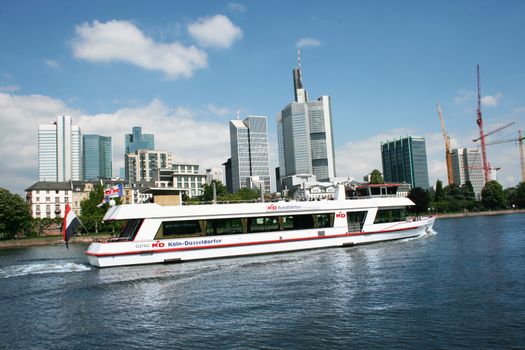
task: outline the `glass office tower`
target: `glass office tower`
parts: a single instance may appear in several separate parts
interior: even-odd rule
[[[84,179],[87,180],[98,178],[103,178],[108,179],[112,178],[112,141],[111,137],[92,134],[83,136],[83,159]]]

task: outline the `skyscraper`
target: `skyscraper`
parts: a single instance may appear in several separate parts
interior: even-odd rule
[[[97,178],[105,178],[110,179],[112,176],[112,142],[111,137],[91,134],[83,136],[83,159],[84,179],[87,180]]]
[[[137,126],[132,128],[132,134],[125,134],[125,153],[133,153],[138,150],[155,150],[154,138],[154,134],[142,134],[142,128]]]
[[[72,121],[70,116],[58,116],[57,121],[52,124],[45,124],[39,125],[38,134],[38,159],[39,181],[50,181],[59,182],[82,179],[82,167],[81,154],[82,146],[81,131],[78,125],[72,125]]]
[[[327,181],[335,177],[335,158],[331,114],[331,100],[329,96],[321,96],[315,101],[308,101],[308,95],[302,84],[300,69],[294,69],[293,73],[295,101],[285,106],[282,111],[277,113],[277,133],[280,175],[282,177],[303,174],[314,174],[319,181]]]
[[[234,192],[242,188],[251,188],[258,189],[262,180],[265,192],[270,192],[270,176],[268,138],[267,127],[267,118],[264,116],[250,116],[242,120],[230,120],[231,167],[232,189]]]
[[[131,183],[143,181],[153,181],[155,175],[159,169],[171,168],[173,164],[173,155],[171,152],[156,150],[145,150],[141,149],[136,151],[133,153],[128,153],[125,155],[126,173],[126,180]]]
[[[467,181],[471,182],[477,201],[481,199],[481,192],[485,183],[483,175],[482,159],[480,150],[476,148],[459,148],[451,150],[453,181],[453,183],[459,186],[464,185]]]
[[[388,141],[381,144],[381,154],[382,158],[383,174],[385,182],[405,182],[410,184],[412,188],[419,187],[426,190],[429,186],[427,157],[426,154],[426,146],[425,139],[421,137],[416,137],[408,136],[398,140]]]

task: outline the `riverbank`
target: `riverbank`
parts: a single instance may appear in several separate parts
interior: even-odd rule
[[[441,214],[443,213],[433,214],[436,218],[457,218],[469,216],[482,216],[501,215],[514,214],[525,213],[525,209],[515,209],[513,210],[506,210],[486,211],[470,212],[470,211],[458,213],[449,213]]]
[[[64,244],[61,236],[49,236],[47,237],[28,238],[18,239],[12,240],[0,241],[0,249],[7,249],[14,248],[35,246],[50,245],[60,245]],[[89,235],[77,236],[73,237],[69,240],[68,244],[82,243],[87,243],[104,241],[112,237],[108,234],[101,234],[99,235]]]

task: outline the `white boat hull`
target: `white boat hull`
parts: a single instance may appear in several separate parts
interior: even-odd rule
[[[379,224],[369,228],[367,232],[345,232],[346,229],[334,227],[332,228],[245,234],[186,238],[154,241],[92,243],[86,252],[91,265],[99,267],[178,262],[205,259],[275,253],[324,248],[349,246],[410,238],[423,235],[433,228],[434,218],[426,218],[420,220],[397,223],[395,227]]]

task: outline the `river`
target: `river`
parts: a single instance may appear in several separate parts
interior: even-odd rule
[[[400,349],[441,348],[525,348],[525,214],[437,219],[433,233],[420,238],[355,247],[328,249],[250,257],[211,260],[178,264],[137,266],[100,269],[90,267],[83,253],[87,245],[71,244],[68,251],[63,245],[0,250],[0,349],[104,349],[108,348],[211,349],[377,348]]]

